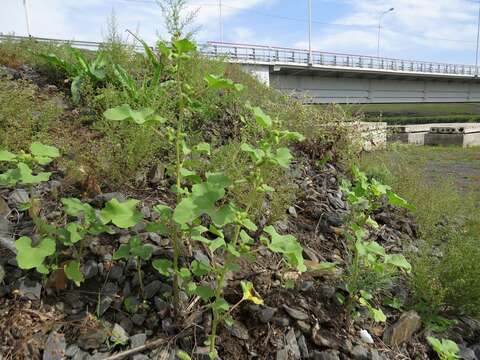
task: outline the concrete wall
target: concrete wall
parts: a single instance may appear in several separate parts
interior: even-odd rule
[[[373,79],[358,77],[327,77],[315,75],[291,74],[278,73],[272,72],[270,76],[270,85],[285,92],[302,94],[308,97],[307,102],[318,103],[413,103],[428,102],[432,103],[445,102],[480,102],[480,82],[464,80],[453,80],[409,79]]]
[[[259,65],[241,64],[243,70],[244,70],[253,76],[259,81],[264,84],[268,86],[270,86],[270,66],[266,65]]]

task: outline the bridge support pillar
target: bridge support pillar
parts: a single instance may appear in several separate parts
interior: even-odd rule
[[[270,66],[266,65],[246,64],[241,64],[243,70],[244,70],[253,76],[257,78],[257,80],[267,86],[270,86]]]

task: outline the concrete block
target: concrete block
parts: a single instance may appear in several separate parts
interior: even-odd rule
[[[453,132],[444,133],[438,132],[431,132],[425,135],[425,145],[436,146],[456,146],[469,147],[480,146],[480,131],[478,132],[471,132],[467,133]]]

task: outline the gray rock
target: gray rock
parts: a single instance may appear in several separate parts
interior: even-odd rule
[[[314,282],[312,281],[303,281],[299,286],[299,290],[302,292],[306,292],[312,289],[314,285]]]
[[[103,360],[107,359],[110,355],[110,353],[99,352],[88,358],[88,360]]]
[[[323,334],[322,333],[318,324],[317,324],[313,327],[312,332],[312,340],[316,345],[324,348],[337,349],[340,347],[339,342],[327,333]]]
[[[302,358],[308,358],[309,356],[309,351],[305,336],[303,335],[302,335],[297,338],[298,347],[299,347]]]
[[[370,359],[373,360],[385,360],[384,356],[379,353],[376,349],[371,349],[370,353]]]
[[[149,299],[155,296],[162,287],[162,285],[161,281],[157,280],[154,281],[145,286],[144,291],[144,297],[147,299]]]
[[[0,217],[4,217],[8,215],[10,211],[10,209],[6,201],[1,197],[0,198]]]
[[[104,296],[106,297],[102,297],[102,298],[99,305],[98,310],[100,316],[104,315],[106,311],[110,308],[113,301],[112,297],[108,296]]]
[[[263,323],[267,323],[271,321],[273,317],[276,313],[277,312],[277,308],[271,307],[265,307],[258,312],[258,316],[259,320]]]
[[[237,321],[236,320],[232,326],[228,326],[226,327],[232,336],[236,337],[242,340],[247,340],[249,339],[249,335],[248,330],[243,324]]]
[[[119,264],[115,264],[111,269],[109,275],[109,279],[116,281],[118,281],[121,279],[122,279],[124,272],[124,266]]]
[[[108,332],[104,329],[94,329],[80,335],[77,340],[77,344],[81,349],[86,350],[99,349],[104,344],[108,337]]]
[[[470,348],[465,348],[467,347],[460,346],[459,358],[465,360],[478,360],[478,359],[474,350]]]
[[[140,326],[144,323],[146,318],[146,314],[134,314],[132,317],[132,321],[135,325]]]
[[[143,334],[138,334],[130,337],[130,342],[132,350],[133,349],[144,345],[146,342],[147,337],[145,333],[141,333]]]
[[[300,349],[299,348],[295,334],[295,330],[291,329],[290,330],[286,335],[286,348],[290,354],[291,354],[293,359],[300,359],[301,357]]]
[[[163,319],[167,316],[168,316],[170,309],[170,304],[158,297],[155,297],[154,301],[155,305],[156,308],[158,312],[158,316],[162,319]]]
[[[283,305],[284,310],[293,318],[297,320],[305,320],[309,319],[309,315],[304,312],[297,309],[291,308],[286,305]]]
[[[476,356],[480,359],[480,344],[477,344],[470,347],[473,351],[474,351]]]
[[[200,262],[207,263],[205,264],[210,264],[210,260],[202,251],[198,250],[194,250],[193,254],[195,259],[196,260]]]
[[[304,321],[298,320],[296,323],[298,328],[305,334],[309,334],[311,330],[311,325],[308,323]]]
[[[271,321],[277,325],[283,327],[288,327],[290,324],[290,320],[288,318],[284,317],[276,317]]]
[[[52,331],[48,336],[43,355],[43,360],[61,360],[64,358],[66,350],[66,345],[65,336],[54,331]]]
[[[327,350],[325,351],[314,351],[311,356],[312,359],[317,360],[340,360],[339,354],[340,355],[339,351],[335,350]]]
[[[17,189],[13,191],[9,195],[8,199],[9,203],[16,208],[18,208],[22,205],[29,202],[31,200],[27,191],[23,189]]]
[[[113,199],[117,199],[120,203],[126,201],[126,197],[122,194],[118,192],[110,192],[112,193],[108,193],[97,195],[92,202],[95,206],[102,207],[107,202]]]
[[[150,357],[146,355],[142,354],[137,354],[133,356],[132,360],[150,360]]]
[[[72,358],[72,360],[89,360],[90,358],[90,354],[82,350],[78,350]]]
[[[388,345],[393,346],[399,346],[404,343],[409,341],[412,337],[421,327],[421,319],[419,315],[414,311],[411,311],[404,313],[396,323],[386,329],[383,338],[384,342]]]
[[[23,297],[27,298],[31,300],[39,300],[41,296],[42,286],[39,282],[33,281],[27,278],[24,278],[19,281],[18,288],[19,295]]]
[[[369,360],[369,349],[361,345],[356,345],[352,350],[351,354],[354,360]]]
[[[118,324],[115,324],[112,331],[112,335],[111,335],[110,339],[113,343],[125,345],[127,344],[129,340],[129,336],[128,334],[123,327]]]
[[[5,271],[3,266],[1,264],[0,267],[0,284],[4,282],[5,276]]]
[[[88,260],[85,264],[82,265],[82,273],[83,273],[86,280],[91,279],[98,275],[99,271],[98,264],[96,261],[92,260]]]
[[[65,352],[65,355],[68,357],[74,357],[79,350],[80,352],[80,348],[76,345],[75,344],[68,346]]]
[[[287,349],[284,349],[277,351],[276,356],[276,360],[289,360],[289,356],[288,351]]]

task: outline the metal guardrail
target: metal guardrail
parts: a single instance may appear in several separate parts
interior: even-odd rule
[[[275,64],[340,68],[348,68],[362,70],[369,70],[435,74],[473,76],[477,74],[476,66],[422,61],[382,58],[369,56],[313,51],[310,56],[309,50],[303,50],[284,48],[210,42],[205,50],[209,52],[205,54],[214,57],[223,57],[233,62]]]
[[[467,65],[386,58],[358,55],[314,51],[310,54],[308,50],[303,50],[275,47],[251,45],[244,45],[214,42],[199,45],[200,52],[207,57],[224,59],[230,62],[253,64],[282,65],[339,69],[346,68],[354,70],[396,72],[449,75],[467,77],[478,77],[478,69],[473,65]],[[35,41],[52,43],[60,45],[67,44],[76,47],[95,50],[101,47],[104,43],[98,42],[56,39],[36,37],[25,37],[0,34],[0,41],[5,40],[21,41],[30,39]],[[142,46],[132,45],[137,51],[143,51]]]

